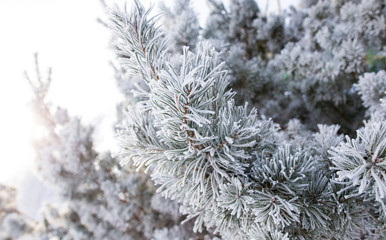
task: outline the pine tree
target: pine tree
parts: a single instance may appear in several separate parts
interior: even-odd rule
[[[113,64],[118,87],[126,98],[118,107],[118,122],[115,127],[120,139],[122,150],[121,156],[112,157],[111,153],[98,153],[93,147],[92,128],[60,107],[55,109],[45,99],[51,80],[44,81],[37,72],[38,79],[30,82],[35,94],[33,104],[46,134],[36,143],[38,171],[42,179],[58,189],[63,203],[44,207],[44,222],[32,222],[15,209],[8,199],[14,198],[13,190],[1,187],[0,207],[11,210],[0,216],[0,227],[5,238],[18,238],[29,234],[38,239],[151,239],[159,240],[174,239],[386,239],[386,15],[386,3],[382,0],[359,1],[302,0],[300,9],[292,8],[278,15],[264,16],[254,0],[231,0],[228,8],[219,0],[208,0],[212,11],[204,28],[200,29],[196,15],[188,0],[176,0],[173,9],[163,6],[164,18],[154,17],[136,0],[131,10],[116,7],[108,10],[109,20],[103,21],[113,32],[112,45],[119,59]],[[16,226],[18,230],[13,234],[9,226]]]
[[[343,116],[363,115],[361,107],[348,105],[361,99],[355,93],[353,84],[366,69],[366,64],[362,60],[367,49],[381,50],[385,41],[383,25],[386,6],[379,1],[341,4],[337,2],[333,5],[326,1],[317,2],[299,14],[303,21],[302,37],[288,37],[289,42],[278,47],[280,52],[266,46],[268,52],[251,51],[248,35],[255,36],[257,31],[250,22],[254,22],[263,32],[262,26],[273,24],[268,21],[258,20],[258,8],[249,6],[242,1],[232,1],[230,9],[235,12],[227,13],[219,3],[213,1],[218,11],[209,22],[209,37],[215,40],[199,42],[193,52],[185,47],[179,64],[172,63],[175,58],[167,54],[168,42],[154,19],[148,19],[148,12],[137,2],[130,14],[116,9],[112,14],[112,23],[118,39],[117,46],[126,66],[131,74],[141,77],[146,86],[136,94],[141,98],[129,112],[125,130],[120,133],[126,158],[140,168],[145,167],[164,196],[179,201],[182,212],[196,221],[194,230],[199,231],[205,226],[217,232],[225,239],[310,239],[381,238],[385,233],[385,170],[384,166],[386,145],[385,115],[381,112],[376,120],[368,122],[357,131],[357,137],[342,139],[338,125],[318,125],[319,130],[313,132],[315,119],[304,118],[306,126],[297,121],[290,121],[287,131],[279,131],[279,126],[269,119],[263,119],[253,107],[250,111],[247,105],[237,106],[234,99],[235,93],[228,89],[228,80],[238,81],[231,66],[239,55],[231,55],[231,48],[240,43],[239,51],[245,56],[252,52],[252,61],[262,61],[262,72],[282,85],[277,91],[287,91],[288,98],[277,99],[291,105],[305,104],[306,110],[317,116],[325,115],[324,108],[334,112],[326,118],[319,117],[320,122],[345,124],[344,132],[350,132],[361,119],[339,119]],[[365,75],[357,86],[367,108],[373,103],[378,104],[384,93],[385,82],[382,71],[375,75]],[[222,56],[210,44],[221,39],[227,47]],[[349,34],[344,26],[361,20],[361,25]],[[368,14],[374,9],[380,17],[367,18]],[[348,17],[347,12],[353,12],[360,9],[360,14]],[[226,32],[227,26],[239,26]],[[246,70],[244,80],[251,76]],[[264,54],[276,56],[263,58]],[[302,28],[290,24],[290,28]],[[289,68],[293,72],[286,77]],[[287,115],[280,121],[288,121]],[[227,77],[227,67],[231,76]]]

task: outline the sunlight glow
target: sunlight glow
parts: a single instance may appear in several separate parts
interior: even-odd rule
[[[100,2],[93,0],[78,1],[40,0],[29,1],[25,0],[0,1],[0,28],[2,32],[2,40],[0,46],[0,62],[2,70],[0,72],[0,107],[1,111],[0,140],[2,155],[0,162],[0,182],[16,185],[23,172],[31,170],[33,166],[34,152],[31,147],[30,140],[37,127],[33,122],[27,103],[32,99],[32,92],[26,79],[24,79],[23,73],[26,69],[33,78],[34,68],[34,61],[33,54],[38,51],[40,56],[40,67],[43,74],[49,65],[53,67],[53,82],[48,97],[54,106],[59,105],[69,109],[70,114],[78,115],[87,122],[103,118],[107,115],[114,115],[115,103],[119,95],[114,85],[113,73],[108,62],[113,55],[108,48],[109,36],[109,31],[96,21],[98,17],[104,16],[104,12]]]
[[[24,92],[20,89],[14,89],[14,91],[5,91],[1,93],[0,109],[8,114],[1,115],[0,134],[1,132],[0,144],[2,151],[0,162],[0,182],[4,182],[13,185],[15,185],[20,179],[27,169],[32,166],[33,154],[33,150],[28,139],[33,128],[33,123],[31,119],[31,113],[28,109],[25,99],[22,96],[28,96],[28,94],[20,94],[21,96],[16,95],[15,93]]]

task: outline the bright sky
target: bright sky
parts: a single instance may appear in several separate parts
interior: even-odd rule
[[[71,114],[81,116],[84,121],[96,124],[102,123],[102,127],[98,128],[96,136],[101,144],[112,142],[105,139],[113,139],[111,124],[115,116],[115,105],[121,98],[120,94],[116,88],[112,70],[108,62],[113,58],[113,52],[108,48],[110,32],[95,20],[99,17],[104,17],[104,12],[99,0],[0,0],[0,107],[1,111],[0,120],[0,146],[1,151],[0,166],[0,183],[6,183],[16,186],[25,182],[24,178],[25,174],[29,174],[33,166],[34,153],[30,146],[31,133],[36,126],[32,119],[27,103],[31,98],[31,91],[27,82],[22,75],[25,69],[33,76],[34,64],[33,54],[39,51],[41,70],[45,74],[46,67],[53,66],[53,80],[49,98],[55,106],[59,105],[68,109]],[[205,0],[192,0],[194,8],[201,18],[202,26],[209,11]],[[276,1],[270,0],[269,11],[277,11]],[[292,3],[298,0],[282,1],[282,10]],[[264,11],[267,0],[258,0],[260,8]],[[105,0],[109,6],[113,2],[124,2],[117,0]],[[145,7],[149,5],[150,0],[144,0]],[[156,6],[160,0],[153,0]],[[168,5],[173,2],[165,0]]]
[[[0,58],[1,69],[0,74],[0,106],[1,110],[0,139],[2,154],[0,161],[0,182],[9,180],[20,175],[20,171],[31,166],[33,153],[29,146],[29,141],[31,130],[34,126],[26,104],[31,99],[31,93],[28,85],[23,76],[23,71],[29,69],[30,75],[33,76],[34,62],[33,53],[39,51],[42,72],[45,73],[46,67],[53,66],[53,81],[50,98],[54,103],[68,108],[71,113],[82,116],[86,121],[95,121],[104,114],[114,114],[114,101],[119,96],[114,85],[113,75],[108,63],[112,56],[108,48],[109,32],[96,22],[96,18],[104,14],[101,6],[97,0],[84,0],[80,1],[72,0],[63,1],[57,0],[1,0],[0,5],[0,27],[1,31]]]

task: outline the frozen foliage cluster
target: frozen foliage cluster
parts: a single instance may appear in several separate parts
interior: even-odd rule
[[[262,113],[283,125],[293,118],[298,118],[310,129],[316,131],[318,123],[339,124],[344,132],[352,135],[361,124],[364,110],[359,99],[352,86],[365,71],[376,71],[385,67],[384,49],[385,41],[385,5],[383,0],[359,1],[303,1],[306,8],[297,10],[291,7],[287,12],[277,16],[264,16],[253,0],[231,1],[228,10],[221,2],[211,0],[213,7],[205,32],[204,37],[211,40],[218,50],[223,52],[223,60],[227,63],[228,79],[231,87],[241,93],[235,98],[252,103]]]
[[[31,233],[35,227],[35,222],[17,210],[16,197],[16,189],[0,184],[0,239],[24,239],[26,240],[32,237]]]
[[[386,237],[385,223],[386,211],[386,128],[384,102],[386,84],[384,60],[386,4],[382,1],[308,1],[303,3],[307,8],[299,10],[293,9],[281,16],[264,17],[253,0],[232,0],[228,9],[218,1],[211,0],[213,11],[195,47],[181,47],[182,54],[177,57],[178,51],[169,51],[171,43],[166,38],[176,29],[161,31],[156,19],[148,17],[149,13],[137,0],[131,11],[114,9],[111,14],[111,24],[117,38],[116,44],[122,65],[129,74],[142,78],[142,86],[135,90],[136,103],[134,109],[130,107],[120,132],[123,155],[139,169],[146,169],[164,197],[179,201],[181,211],[195,222],[194,231],[208,230],[218,234],[225,239],[382,239]],[[254,106],[239,104],[247,100]],[[230,87],[238,91],[239,98]]]
[[[115,126],[122,148],[122,156],[112,157],[110,153],[98,153],[94,148],[93,127],[85,125],[79,118],[70,116],[65,109],[52,107],[45,99],[51,80],[43,80],[37,67],[37,81],[29,80],[36,96],[32,103],[41,123],[40,139],[35,142],[37,154],[37,170],[42,179],[59,190],[61,202],[46,206],[43,211],[44,222],[31,221],[18,211],[13,203],[14,190],[0,186],[0,201],[0,237],[22,240],[25,235],[40,239],[152,239],[156,240],[203,239],[386,239],[386,3],[382,0],[302,0],[301,9],[292,8],[278,15],[265,16],[253,0],[232,0],[228,7],[218,0],[208,0],[211,10],[206,26],[201,28],[189,0],[176,0],[173,8],[162,7],[164,17],[154,16],[136,0],[131,9],[116,7],[108,10],[109,19],[104,22],[113,32],[112,44],[119,60],[113,64],[118,86],[126,99],[117,107],[119,123]]]
[[[163,27],[165,28],[168,35],[167,37],[169,42],[168,47],[170,47],[170,50],[174,52],[181,52],[183,46],[188,46],[192,49],[194,49],[197,43],[200,28],[197,16],[196,14],[190,5],[190,0],[183,0],[179,1],[175,1],[173,9],[168,9],[165,5],[161,5],[162,10],[163,14]]]
[[[360,77],[358,83],[354,85],[355,88],[361,96],[361,98],[365,107],[368,108],[367,113],[371,118],[382,119],[386,113],[386,109],[384,105],[382,107],[382,100],[384,101],[386,97],[386,86],[385,84],[386,74],[385,70],[382,70],[377,73],[371,72],[373,73],[366,73]]]

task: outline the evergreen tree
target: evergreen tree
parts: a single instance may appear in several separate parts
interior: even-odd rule
[[[95,151],[92,135],[94,127],[85,125],[79,118],[70,116],[64,108],[54,109],[45,99],[51,80],[44,81],[37,70],[37,81],[29,80],[36,96],[32,103],[46,133],[36,144],[38,172],[43,180],[58,188],[63,203],[45,206],[43,222],[30,221],[15,209],[10,200],[14,198],[14,190],[0,187],[0,207],[7,210],[0,217],[0,237],[18,239],[26,235],[43,239],[186,239],[386,239],[386,3],[382,0],[302,0],[301,9],[292,8],[278,15],[264,16],[254,0],[232,0],[227,8],[219,0],[208,0],[212,10],[205,28],[201,29],[189,0],[176,0],[173,9],[163,6],[164,18],[154,17],[136,0],[131,10],[116,8],[108,9],[109,19],[104,22],[113,32],[112,44],[119,61],[114,63],[118,87],[126,98],[118,107],[118,122],[115,127],[122,145],[122,155],[117,157]]]
[[[194,230],[200,231],[203,225],[217,232],[225,239],[310,239],[383,238],[385,233],[385,170],[384,166],[386,145],[385,115],[381,109],[376,119],[366,123],[357,132],[357,137],[342,139],[337,125],[318,125],[319,130],[312,133],[314,123],[340,123],[345,127],[344,132],[356,129],[363,113],[362,108],[352,103],[361,101],[353,85],[368,68],[362,60],[369,49],[382,50],[385,41],[384,26],[385,5],[380,1],[347,3],[320,1],[299,13],[303,20],[303,29],[293,24],[288,25],[302,33],[301,37],[288,37],[289,42],[278,47],[280,52],[266,46],[268,52],[250,51],[248,34],[255,38],[257,30],[249,23],[253,22],[264,32],[264,25],[275,26],[270,21],[258,20],[258,9],[252,1],[232,1],[229,14],[222,6],[213,0],[218,10],[209,21],[209,41],[199,42],[193,52],[185,47],[179,64],[173,64],[174,58],[167,54],[168,43],[154,19],[148,19],[148,12],[138,2],[130,13],[118,10],[113,11],[112,20],[120,55],[125,56],[125,64],[131,74],[141,77],[146,87],[139,90],[135,108],[130,110],[125,129],[121,131],[123,154],[139,168],[144,167],[151,172],[152,178],[164,196],[177,200],[181,205],[181,211],[196,221]],[[263,77],[272,77],[274,86],[281,85],[276,91],[286,93],[272,99],[296,107],[292,114],[298,114],[299,105],[311,114],[303,119],[305,126],[298,121],[290,121],[286,131],[280,131],[279,126],[269,119],[262,118],[255,109],[236,105],[234,99],[235,93],[228,89],[228,79],[238,82],[231,65],[240,60],[231,50],[236,44],[246,58],[252,52],[251,61],[261,62]],[[381,70],[378,74],[365,75],[356,86],[367,107],[380,101],[384,94],[385,79]],[[210,44],[224,42],[225,52],[221,57]],[[354,22],[361,22],[361,26],[349,33],[346,26]],[[241,82],[252,75],[246,70]],[[283,115],[280,121],[285,122],[290,117]],[[327,109],[333,113],[322,118]],[[227,32],[228,26],[239,26]],[[379,15],[368,19],[370,13]],[[361,12],[349,17],[348,13]],[[310,119],[311,115],[316,115],[317,119]],[[230,77],[226,77],[228,67]],[[259,81],[255,76],[250,78]]]

